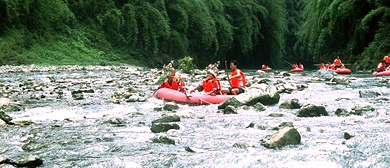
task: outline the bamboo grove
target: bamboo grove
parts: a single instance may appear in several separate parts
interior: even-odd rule
[[[92,0],[0,0],[0,65],[11,64],[72,64],[105,60],[131,63],[135,61],[151,67],[160,67],[171,60],[177,60],[186,56],[192,57],[197,65],[201,67],[213,62],[236,59],[249,68],[257,68],[263,64],[280,67],[286,62],[303,62],[309,67],[313,64],[334,59],[338,55],[346,62],[353,63],[355,68],[363,69],[372,68],[381,57],[389,52],[389,33],[390,1],[386,0],[104,0],[100,1]]]

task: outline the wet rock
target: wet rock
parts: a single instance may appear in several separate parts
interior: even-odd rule
[[[377,97],[381,95],[382,94],[374,91],[369,90],[365,90],[363,91],[359,91],[359,97],[362,98],[373,98]]]
[[[84,98],[84,97],[83,93],[76,93],[72,94],[72,96],[74,100],[83,100]]]
[[[259,103],[256,103],[253,107],[258,111],[265,111],[266,109],[266,108],[263,104]]]
[[[127,102],[138,102],[139,101],[139,97],[135,95],[130,96],[128,99],[124,100]]]
[[[111,118],[106,122],[104,123],[107,123],[119,126],[125,126],[126,124],[126,120],[122,118],[114,117],[116,118]]]
[[[324,106],[320,106],[311,104],[304,105],[306,106],[301,107],[297,114],[298,117],[314,117],[323,116],[327,116],[329,115]]]
[[[294,127],[293,123],[291,122],[282,122],[279,126],[279,128],[290,127]]]
[[[358,115],[363,115],[364,112],[374,111],[375,109],[369,105],[361,106],[362,105],[357,105],[353,107],[351,113],[351,114]]]
[[[226,106],[223,113],[226,114],[237,114],[237,110],[234,106],[230,105]]]
[[[4,163],[9,163],[10,160],[7,158],[1,155],[0,156],[0,165]]]
[[[246,149],[251,146],[245,142],[237,142],[233,144],[233,147],[239,148]]]
[[[0,119],[6,123],[9,124],[11,124],[11,122],[10,122],[12,119],[13,118],[8,115],[2,110],[0,110]]]
[[[175,122],[180,122],[180,117],[176,115],[171,115],[173,116],[163,116],[162,118],[152,121],[152,123],[160,123]]]
[[[289,127],[284,127],[284,128],[280,130],[276,133],[269,137],[265,139],[262,139],[261,142],[262,145],[268,148],[278,148],[289,145],[293,145],[300,144],[301,140],[301,137],[299,133],[295,128]]]
[[[297,109],[301,108],[302,105],[300,104],[298,99],[290,99],[292,100],[287,100],[280,105],[279,108],[288,109]]]
[[[18,162],[15,164],[19,167],[37,167],[43,164],[43,160],[40,159],[35,156],[29,155],[22,159]]]
[[[174,124],[158,123],[153,123],[151,127],[151,131],[154,133],[167,132],[168,130],[173,129],[179,130],[180,128],[180,126],[179,125],[174,123]]]
[[[342,108],[338,108],[335,113],[336,115],[340,117],[341,116],[350,116],[350,114],[347,110]]]
[[[48,148],[49,146],[49,144],[43,143],[39,143],[34,141],[36,140],[30,140],[30,141],[23,145],[22,144],[22,149],[25,151],[36,151],[44,148]]]
[[[344,135],[344,139],[348,140],[354,137],[356,136],[354,135],[356,134],[352,133],[345,132]]]
[[[167,137],[161,136],[157,138],[153,138],[152,141],[152,142],[157,143],[170,144],[175,145],[175,140],[169,138]]]
[[[332,78],[329,82],[333,83],[333,82],[337,84],[343,85],[347,85],[352,82],[350,81],[346,78],[340,77],[335,77],[337,78]]]
[[[250,89],[249,91],[242,94],[236,96],[235,98],[240,102],[246,105],[251,106],[259,102],[263,104],[264,105],[271,105],[276,104],[279,102],[280,96],[279,91],[278,93],[275,87],[270,87],[266,90],[256,89]]]
[[[219,103],[218,109],[224,109],[229,105],[236,107],[242,106],[244,104],[242,103],[235,98],[233,97],[234,98],[230,98],[220,104]]]
[[[167,102],[169,103],[165,103],[163,107],[163,109],[167,111],[171,111],[179,109],[179,107],[176,103],[172,102]]]
[[[253,122],[249,124],[246,128],[254,128],[254,124],[255,125]]]
[[[185,147],[185,151],[193,153],[196,153],[197,150],[195,148],[191,147]]]
[[[35,123],[31,121],[21,120],[23,121],[18,121],[12,122],[11,121],[12,125],[27,126],[30,125],[35,124]]]
[[[274,117],[284,117],[284,114],[278,113],[272,113],[267,116]]]

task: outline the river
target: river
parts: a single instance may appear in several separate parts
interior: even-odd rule
[[[272,81],[280,81],[307,85],[308,87],[300,91],[296,89],[290,93],[281,93],[279,104],[267,106],[265,111],[259,112],[252,108],[238,108],[238,114],[228,114],[218,113],[217,104],[198,106],[179,105],[178,111],[160,111],[164,101],[150,97],[157,85],[160,74],[158,70],[129,66],[89,66],[85,67],[75,66],[46,68],[42,67],[21,67],[3,66],[0,74],[1,98],[7,98],[20,104],[16,108],[4,110],[15,121],[32,121],[31,125],[8,125],[0,126],[0,155],[11,159],[33,154],[44,161],[40,167],[81,167],[217,167],[257,167],[272,168],[313,167],[320,168],[341,167],[345,168],[376,167],[390,167],[390,134],[389,81],[388,77],[375,77],[369,72],[355,72],[350,75],[333,75],[347,81],[343,84],[330,83],[323,73],[313,70],[284,77],[278,77],[274,75],[264,75]],[[291,122],[301,135],[301,144],[275,149],[266,148],[260,144],[260,140],[277,132],[273,129],[283,122]],[[330,116],[312,117],[297,117],[296,113],[299,109],[282,109],[278,106],[283,102],[293,98],[298,99],[301,104],[318,104],[324,106]],[[150,129],[152,121],[173,113],[181,116],[180,129],[161,133],[152,133]],[[338,116],[334,113],[339,107],[352,112],[354,107],[367,105],[375,110],[364,111],[361,115]],[[138,101],[113,101],[113,94],[128,90],[140,100]],[[175,140],[175,144],[153,143],[152,139],[162,136]],[[246,70],[248,78],[259,78],[259,73],[255,70]],[[200,83],[201,79],[187,80],[187,86],[191,88]],[[82,98],[76,100],[74,95],[77,91],[81,92]],[[344,138],[344,133],[354,134],[351,139]],[[246,144],[245,147],[234,147],[236,143]],[[274,113],[281,114],[281,117],[269,116]],[[255,124],[253,128],[247,128],[251,123]],[[189,153],[188,148],[195,150]]]

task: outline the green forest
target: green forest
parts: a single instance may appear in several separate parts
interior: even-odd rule
[[[383,57],[390,52],[390,0],[384,0],[100,0],[0,0],[0,65],[27,65],[31,64],[48,65],[67,65],[71,64],[94,65],[106,65],[123,63],[160,68],[171,60],[177,60],[190,56],[198,67],[203,67],[213,62],[237,59],[243,68],[259,68],[263,63],[275,67],[288,67],[287,62],[302,62],[307,68],[322,62],[330,62],[338,56],[346,63],[351,64],[351,68],[363,70],[372,70]]]

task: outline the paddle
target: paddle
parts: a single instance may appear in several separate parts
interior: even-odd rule
[[[225,69],[228,80],[230,86],[232,89],[232,86],[229,75],[228,74],[227,62],[225,59]]]
[[[290,65],[291,66],[293,65],[285,60],[284,61]]]

